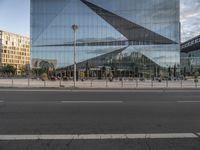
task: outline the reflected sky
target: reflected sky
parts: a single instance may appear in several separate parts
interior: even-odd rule
[[[78,42],[88,41],[87,42],[99,41],[122,40],[129,40],[133,42],[139,42],[137,46],[123,44],[121,45],[110,45],[108,44],[103,46],[98,44],[91,46],[86,45],[77,47],[77,62],[79,62],[93,58],[113,51],[124,47],[125,46],[129,46],[122,53],[123,57],[127,57],[136,52],[141,54],[150,59],[160,66],[165,67],[173,66],[180,63],[179,50],[179,0],[148,0],[148,2],[145,0],[137,1],[139,0],[109,0],[107,4],[105,0],[89,0],[97,6],[86,3],[84,3],[79,0],[60,0],[60,4],[53,0],[32,0],[31,23],[31,36],[33,45],[44,45],[61,44],[73,42],[73,33],[71,27],[72,24],[78,24],[79,28],[77,31],[77,36]],[[52,59],[56,59],[59,64],[57,66],[67,66],[73,64],[73,46],[60,47],[50,46],[46,47],[32,47],[32,58]],[[163,45],[158,45],[157,40],[158,35],[170,39],[173,43],[166,43],[163,40]],[[151,42],[151,45],[145,45],[141,42],[147,42],[150,38]],[[116,18],[116,16],[120,16],[122,18],[120,23]],[[132,24],[136,24],[136,28],[132,28]],[[139,26],[143,29],[138,31]],[[128,24],[126,20],[133,23]],[[150,31],[156,34],[150,34]],[[145,41],[137,41],[137,39]]]
[[[191,38],[200,34],[200,4],[200,0],[181,0],[181,14],[182,32],[182,41],[185,41],[190,39]]]
[[[4,21],[0,21],[0,29],[28,36],[30,35],[29,26],[30,28],[30,12],[30,0],[0,0],[0,18]],[[199,27],[200,29],[200,8],[200,1],[198,0],[180,0],[181,4],[181,17],[182,29],[182,41],[188,40],[189,39],[199,34],[200,34]],[[109,3],[109,0],[105,2]],[[12,23],[15,22],[14,24]]]

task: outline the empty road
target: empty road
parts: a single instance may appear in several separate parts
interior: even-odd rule
[[[0,150],[21,150],[26,149],[30,150],[35,149],[40,150],[58,150],[62,149],[89,150],[107,149],[112,150],[129,150],[133,149],[150,150],[187,150],[200,150],[200,92],[197,90],[154,90],[150,91],[142,90],[119,90],[115,91],[109,90],[94,91],[84,90],[76,90],[72,91],[68,90],[40,89],[0,89]]]

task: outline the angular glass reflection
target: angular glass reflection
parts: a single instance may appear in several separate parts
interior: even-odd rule
[[[180,62],[180,45],[179,0],[124,0],[41,0],[31,0],[31,45],[32,59],[56,60],[57,64],[57,68],[69,68],[73,63],[73,32],[71,28],[71,24],[76,24],[80,27],[77,31],[77,56],[78,66],[82,69],[86,66],[95,67],[111,66],[123,70],[131,70],[136,72],[153,74],[155,68],[165,71],[170,67],[179,66]],[[114,55],[109,55],[114,52]]]

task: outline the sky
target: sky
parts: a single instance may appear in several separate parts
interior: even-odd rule
[[[30,36],[30,1],[28,0],[0,0],[0,30],[2,30],[11,32],[27,36]],[[200,34],[200,0],[180,0],[181,2],[181,23],[182,41],[185,41],[191,38]]]
[[[8,31],[11,32],[27,36],[31,35],[30,34],[30,1],[28,0],[0,0],[0,30]]]

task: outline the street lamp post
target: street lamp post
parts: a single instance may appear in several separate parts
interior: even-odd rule
[[[74,89],[76,86],[76,31],[78,28],[78,27],[75,23],[73,26],[72,24],[72,28],[74,33]]]

